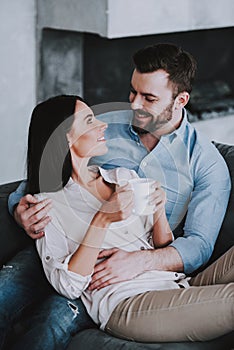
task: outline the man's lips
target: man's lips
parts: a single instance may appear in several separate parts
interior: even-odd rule
[[[151,118],[151,115],[148,114],[135,112],[134,117],[139,120],[148,119],[146,118]]]

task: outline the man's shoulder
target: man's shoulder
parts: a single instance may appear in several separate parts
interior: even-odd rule
[[[195,169],[202,171],[200,172],[206,171],[216,176],[228,178],[229,176],[227,165],[223,157],[215,145],[204,135],[200,132],[196,130],[196,136],[195,140],[192,154],[191,159],[192,163],[195,164]]]
[[[213,143],[207,138],[207,136],[202,133],[194,128],[196,137],[195,138],[194,147],[194,151],[195,155],[196,155],[203,158],[207,158],[211,160],[217,160],[217,161],[222,159],[222,157],[220,153]]]

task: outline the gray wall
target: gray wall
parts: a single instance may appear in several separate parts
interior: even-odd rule
[[[35,71],[36,67],[35,62],[35,12],[35,0],[1,0],[0,5],[0,41],[1,45],[0,66],[0,165],[0,184],[24,178],[25,174],[24,172],[25,168],[27,132],[30,115],[36,101],[36,75]]]
[[[44,100],[52,96],[60,94],[74,94],[82,96],[83,94],[83,34],[67,31],[45,29],[42,33],[41,40],[41,56],[39,70],[40,73],[38,85],[39,84],[38,96],[39,100]]]

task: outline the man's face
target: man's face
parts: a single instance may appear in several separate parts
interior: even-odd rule
[[[134,111],[134,115],[132,124],[135,126],[137,131],[142,133],[149,132],[154,132],[161,129],[165,129],[172,119],[174,106],[173,89],[168,80],[168,73],[161,69],[151,73],[141,73],[135,70],[133,73],[131,83],[131,89],[129,97],[131,107]]]

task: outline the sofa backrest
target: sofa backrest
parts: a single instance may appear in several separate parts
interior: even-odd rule
[[[213,142],[217,148],[224,158],[228,167],[231,177],[232,187],[228,205],[224,220],[217,240],[215,246],[215,248],[209,263],[210,264],[230,248],[234,245],[234,145],[227,145]]]

